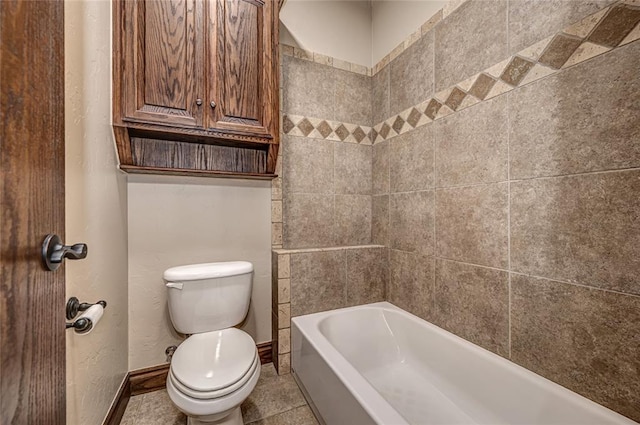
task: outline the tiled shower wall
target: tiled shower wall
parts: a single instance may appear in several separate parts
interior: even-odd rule
[[[623,414],[640,421],[640,6],[636,0],[612,1],[471,0],[418,37],[370,78],[371,121],[351,121],[316,104],[328,92],[334,102],[354,105],[354,98],[336,95],[335,83],[324,83],[328,67],[306,60],[309,78],[302,86],[309,97],[307,106],[287,100],[287,88],[297,78],[285,70],[283,131],[304,136],[308,144],[352,141],[355,127],[339,132],[340,122],[374,127],[360,147],[371,149],[370,242],[389,248],[379,250],[381,262],[387,259],[390,277],[386,289],[386,300]],[[307,203],[296,216],[291,206],[285,208],[285,229],[289,220],[309,226],[298,233],[284,230],[284,248],[333,245],[341,242],[335,223],[328,219],[337,215],[325,192],[329,186],[313,186],[316,203]],[[327,174],[330,158],[304,163],[305,177]],[[333,214],[319,219],[317,209],[333,208]],[[287,146],[294,138],[285,138],[284,177],[286,182]],[[285,67],[303,60],[283,57]],[[330,119],[326,129],[318,118]],[[349,245],[367,242],[344,239]],[[323,235],[306,234],[314,228]]]
[[[380,246],[354,246],[332,248],[301,250],[274,250],[272,257],[272,279],[273,302],[272,333],[274,337],[273,355],[279,374],[289,373],[291,346],[290,335],[291,317],[351,306],[384,301],[388,277],[388,264],[386,260],[387,248]]]
[[[298,315],[384,300],[388,276],[386,247],[371,245],[372,167],[372,143],[369,137],[372,122],[371,81],[366,68],[309,52],[290,50],[282,55],[282,88],[283,132],[279,174],[273,185],[273,212],[276,220],[273,225],[274,247],[272,272],[274,356],[279,374],[288,373],[290,369],[290,318]],[[291,120],[296,120],[295,130]]]
[[[401,134],[377,139],[373,147],[373,242],[390,247],[390,278],[387,300],[417,315],[636,420],[640,420],[640,168],[640,42],[630,43],[570,67],[572,54],[586,35],[566,35],[548,42],[546,53],[534,58],[540,63],[546,62],[549,76],[525,85],[528,74],[515,64],[493,87],[510,82],[503,94],[481,101],[490,91],[476,87],[479,99],[468,95],[476,104],[463,110],[450,87],[457,83],[461,93],[474,93],[473,85],[461,82],[611,3],[609,2],[469,1],[373,77],[373,103],[389,110],[389,117],[434,96],[448,113],[415,129],[395,120],[387,121]],[[640,19],[640,7],[629,4],[608,10],[610,21],[625,14],[628,24],[602,21],[599,38],[591,32],[595,50],[602,44],[616,47]],[[527,64],[528,71],[540,65]]]
[[[282,141],[283,241],[284,248],[313,248],[337,246],[365,245],[371,243],[371,144],[342,142],[337,136],[332,139],[314,138],[312,134],[299,133],[295,136],[291,134],[284,136]],[[368,76],[289,56],[282,56],[283,78],[283,112],[288,116],[314,117],[318,128],[324,122],[329,133],[330,123],[349,123],[361,129],[361,136],[369,132],[371,125],[371,82]],[[288,118],[284,118],[283,128],[288,129]]]

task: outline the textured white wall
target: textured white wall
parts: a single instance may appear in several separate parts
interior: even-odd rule
[[[252,262],[255,268],[253,292],[249,315],[242,328],[254,337],[257,343],[271,341],[271,313],[270,200],[271,194],[270,181],[194,178],[166,176],[131,176],[128,181],[129,229],[129,365],[132,370],[165,362],[165,347],[179,343],[181,338],[173,329],[167,310],[166,291],[162,278],[165,269],[180,265],[207,262],[245,260]]]
[[[353,0],[288,0],[280,13],[280,42],[368,67],[371,66],[371,6],[369,1]]]
[[[127,213],[125,176],[118,171],[111,126],[111,42],[110,1],[65,1],[65,70],[66,182],[66,243],[87,242],[89,256],[83,261],[66,261],[67,297],[76,296],[82,301],[93,302],[103,299],[109,303],[102,319],[92,333],[82,336],[67,330],[67,425],[100,425],[128,369],[127,306]]]
[[[371,49],[372,55],[371,62],[374,66],[378,62],[399,44],[448,3],[446,0],[373,0],[371,18],[372,23],[371,36]]]
[[[287,0],[280,14],[280,42],[369,67],[373,66],[447,4],[448,0]],[[454,4],[461,0],[453,0]]]

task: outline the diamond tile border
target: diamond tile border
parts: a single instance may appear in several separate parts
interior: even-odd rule
[[[580,63],[618,47],[640,39],[640,5],[638,0],[622,0],[587,17],[552,36],[533,44],[507,59],[463,81],[437,93],[431,98],[371,127],[307,117],[282,114],[282,128],[284,134],[305,137],[369,145],[381,142],[484,101],[506,93],[514,89],[552,75],[561,70]],[[332,59],[322,55],[318,60],[313,52],[305,52],[296,56],[314,57],[314,61],[327,64]],[[398,55],[393,50],[388,61],[383,60],[385,66]],[[433,28],[425,25],[420,31],[427,31]],[[418,40],[418,36],[412,36],[408,40]],[[294,54],[298,49],[291,48]]]
[[[339,122],[317,118],[283,114],[282,117],[282,125],[283,133],[287,135],[304,137],[318,139],[330,140],[340,142],[368,145],[372,145],[371,132],[372,128],[370,127],[356,124]]]
[[[373,126],[370,137],[374,145],[411,130],[462,110],[483,101],[488,100],[517,88],[554,74],[561,70],[580,63],[616,48],[640,39],[640,3],[636,0],[622,0],[587,17],[552,36],[534,44],[503,61],[463,81],[437,93],[431,98]]]

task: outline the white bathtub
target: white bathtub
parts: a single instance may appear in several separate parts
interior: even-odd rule
[[[637,424],[632,421],[575,393],[402,310],[386,302],[372,304],[297,317],[292,320],[292,367],[294,376],[326,425],[384,424],[389,425],[416,424],[503,424],[570,425]]]

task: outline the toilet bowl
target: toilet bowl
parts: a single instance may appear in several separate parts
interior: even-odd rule
[[[261,370],[260,361],[254,340],[245,332],[232,326],[240,322],[246,316],[250,298],[253,266],[246,262],[212,263],[178,267],[166,271],[164,277],[168,289],[169,309],[173,325],[179,332],[191,334],[176,350],[173,355],[167,380],[167,390],[170,398],[177,408],[187,415],[189,425],[205,424],[218,425],[239,425],[243,424],[240,406],[256,386]]]

